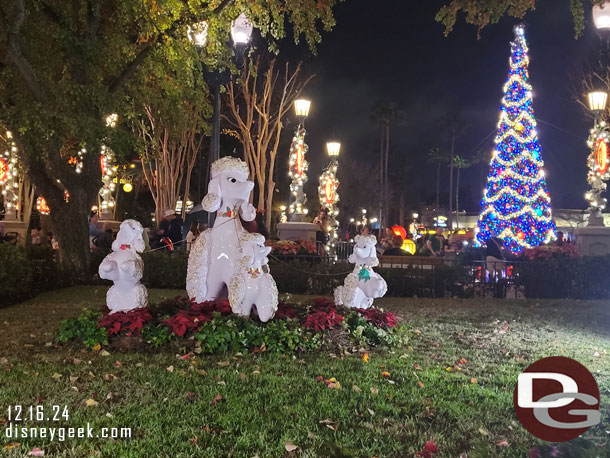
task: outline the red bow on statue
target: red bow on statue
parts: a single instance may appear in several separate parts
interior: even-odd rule
[[[130,245],[126,244],[122,244],[121,246],[120,244],[120,249],[123,250],[130,249],[131,247]]]

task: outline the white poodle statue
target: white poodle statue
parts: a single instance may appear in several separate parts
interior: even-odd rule
[[[249,202],[249,196],[254,186],[253,182],[248,180],[249,170],[246,162],[234,157],[224,157],[212,163],[211,180],[208,186],[208,193],[202,201],[202,208],[209,212],[217,212],[214,226],[201,234],[193,244],[189,256],[186,283],[187,292],[190,298],[198,302],[213,300],[222,296],[224,287],[228,287],[233,273],[237,271],[240,256],[239,239],[245,231],[240,223],[239,215],[246,221],[255,220],[256,210]]]
[[[358,308],[367,309],[372,305],[375,298],[383,297],[387,291],[387,285],[384,279],[372,269],[379,264],[376,253],[376,239],[374,235],[356,235],[355,240],[354,252],[349,257],[349,261],[355,264],[354,271],[347,276],[343,285],[336,288],[334,294],[336,305],[344,305],[351,308]]]
[[[253,306],[255,305],[261,322],[266,322],[273,317],[278,307],[278,291],[274,280],[270,273],[264,271],[263,266],[267,265],[268,261],[267,255],[272,251],[270,247],[265,246],[265,238],[259,233],[244,233],[239,240],[242,256],[239,261],[238,270],[233,274],[229,286],[229,300],[233,313],[247,318],[250,314]]]
[[[113,281],[114,285],[107,291],[107,305],[112,313],[126,311],[147,306],[148,298],[146,287],[140,283],[143,273],[143,261],[137,253],[145,250],[145,244],[142,237],[143,231],[142,225],[136,220],[129,219],[122,222],[116,239],[112,244],[112,252],[105,257],[99,267],[99,274],[100,278]]]

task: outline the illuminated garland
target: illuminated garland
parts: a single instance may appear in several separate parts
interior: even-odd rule
[[[304,208],[307,201],[306,196],[303,190],[303,185],[307,182],[308,178],[306,173],[308,169],[309,164],[306,159],[306,155],[308,148],[304,141],[306,131],[303,126],[299,126],[296,131],[291,144],[289,159],[289,175],[291,179],[290,190],[290,197],[289,214],[306,214],[308,210]]]
[[[498,237],[504,240],[504,245],[514,253],[549,242],[555,238],[555,225],[552,218],[549,193],[542,168],[544,164],[541,155],[532,102],[532,88],[528,81],[528,50],[525,39],[523,26],[516,26],[515,31],[515,39],[511,46],[510,68],[507,81],[505,85],[495,146],[491,161],[487,184],[481,203],[481,211],[476,232],[476,240],[478,244],[484,244],[492,237]]]
[[[50,213],[50,209],[43,196],[39,196],[37,199],[36,204],[37,211],[42,215],[49,215]]]
[[[600,196],[607,188],[606,182],[610,177],[610,167],[609,147],[610,135],[608,127],[603,120],[590,130],[590,135],[587,141],[587,145],[591,151],[587,161],[588,169],[587,181],[592,188],[584,195],[589,204],[589,211],[591,214],[601,212],[606,206],[607,199]]]
[[[6,137],[9,148],[0,156],[0,191],[3,197],[4,201],[5,212],[14,211],[19,203],[19,180],[18,157],[18,150],[10,131],[6,131]]]
[[[339,200],[338,188],[339,184],[337,177],[338,162],[334,159],[330,165],[326,168],[320,176],[319,181],[318,193],[321,206],[327,209],[328,215],[328,226],[327,231],[329,235],[329,240],[325,248],[331,256],[335,256],[336,249],[336,245],[338,238],[338,228],[339,224],[337,218],[339,211],[337,207]]]
[[[102,200],[100,204],[102,212],[107,211],[115,206],[115,201],[113,195],[117,185],[114,182],[114,178],[117,167],[114,164],[114,154],[112,150],[102,144],[102,151],[100,155],[100,166],[102,174],[102,182],[103,184],[99,191],[99,194]]]

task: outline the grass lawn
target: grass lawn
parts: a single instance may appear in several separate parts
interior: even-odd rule
[[[291,356],[272,354],[228,354],[181,359],[178,347],[131,354],[93,352],[74,346],[56,347],[56,333],[61,319],[78,315],[83,307],[97,308],[105,302],[105,287],[76,287],[48,293],[22,304],[0,310],[0,456],[24,456],[36,446],[52,457],[288,457],[344,456],[367,457],[412,457],[430,440],[439,446],[437,457],[504,457],[524,457],[538,442],[518,424],[512,405],[513,388],[519,371],[543,356],[562,355],[577,359],[596,375],[602,397],[602,423],[585,433],[586,440],[599,446],[607,442],[610,383],[610,302],[419,299],[384,299],[377,304],[396,312],[408,325],[408,342],[394,353],[370,352],[369,363],[364,363],[361,352]],[[45,414],[53,414],[52,405],[67,406],[69,421],[26,421],[25,426],[85,426],[90,423],[95,435],[103,427],[132,427],[131,440],[73,439],[63,441],[44,439],[6,439],[5,433],[8,405],[32,406],[43,404]],[[175,296],[182,291],[150,290],[151,302]],[[337,378],[342,389],[330,389],[315,377]],[[591,456],[609,456],[605,448]],[[21,444],[12,448],[4,447],[17,441]],[[85,405],[92,398],[98,405]]]

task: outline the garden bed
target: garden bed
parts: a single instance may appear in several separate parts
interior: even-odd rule
[[[62,322],[58,337],[61,344],[79,340],[88,349],[98,349],[106,345],[121,351],[141,350],[147,347],[157,348],[169,345],[186,348],[196,353],[215,354],[227,351],[242,352],[259,352],[274,351],[291,354],[315,351],[329,346],[337,350],[341,341],[345,347],[392,347],[400,343],[400,333],[397,328],[397,317],[392,313],[375,308],[365,309],[349,309],[322,298],[305,305],[280,303],[274,318],[266,323],[259,322],[255,310],[251,318],[240,317],[232,314],[228,301],[222,300],[198,303],[179,296],[144,308],[139,308],[127,312],[103,313],[86,310],[79,316]]]

